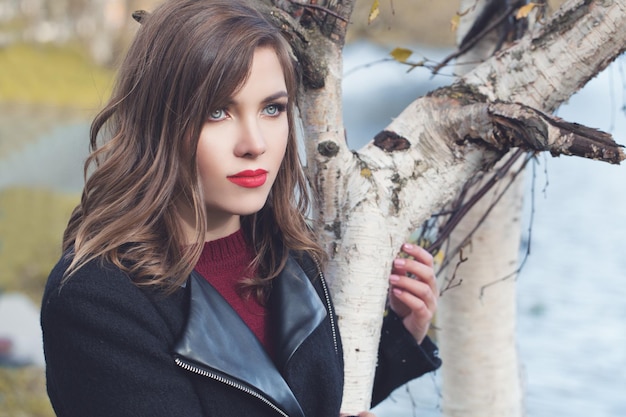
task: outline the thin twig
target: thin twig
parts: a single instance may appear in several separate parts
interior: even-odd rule
[[[323,12],[347,23],[350,21],[336,12],[335,12],[325,7],[314,4],[300,3],[299,1],[293,0],[287,0],[291,3],[302,7],[307,8],[323,11]]]
[[[510,169],[517,159],[526,152],[520,148],[508,160],[493,176],[489,181],[485,184],[472,196],[468,202],[462,205],[444,225],[439,235],[433,244],[428,247],[428,250],[432,253],[440,249],[442,244],[450,235],[452,231],[475,204],[501,179]],[[460,201],[463,196],[456,200]]]
[[[447,282],[446,286],[440,291],[439,295],[442,296],[445,292],[449,290],[457,287],[461,285],[464,279],[461,279],[456,282],[456,275],[459,268],[461,264],[465,263],[469,259],[463,256],[463,252],[462,248],[459,252],[459,260],[455,266],[454,273],[453,271],[451,278]]]
[[[439,70],[445,66],[452,60],[466,53],[471,49],[482,39],[490,32],[502,23],[518,6],[509,6],[502,15],[497,18],[489,25],[482,31],[473,38],[472,38],[455,52],[449,55],[438,65],[433,69],[433,74],[436,74]]]
[[[535,205],[535,194],[536,190],[535,186],[536,178],[536,162],[533,166],[533,179],[531,189],[531,209],[528,230],[528,244],[522,260],[519,266],[516,270],[509,274],[497,280],[481,286],[479,298],[481,300],[487,288],[498,283],[503,282],[511,278],[511,277],[518,276],[523,269],[526,263],[529,258],[531,253],[532,231],[532,227],[534,223]]]
[[[494,201],[486,210],[480,218],[477,223],[456,248],[451,252],[453,253],[465,246],[473,234],[477,230],[513,183],[517,177],[522,171],[532,157],[532,155],[523,162],[523,163],[519,170],[513,174],[510,182],[505,186],[503,191],[498,195]],[[472,206],[491,188],[495,185],[499,178],[510,169],[513,162],[519,158],[519,152],[522,150],[518,150],[510,159],[504,167],[507,166],[507,170],[500,169],[492,179],[487,183],[488,187],[483,186],[479,192],[472,196],[471,204]],[[462,208],[463,213],[461,217],[463,217],[471,207],[467,208],[465,203]],[[442,269],[448,264],[444,261],[441,267]],[[455,226],[460,220],[460,218],[454,222],[456,222]],[[480,192],[481,196],[477,196]]]

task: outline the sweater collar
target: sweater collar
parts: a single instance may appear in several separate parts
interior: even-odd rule
[[[190,308],[187,325],[175,348],[175,352],[179,358],[183,358],[198,366],[222,377],[242,383],[265,396],[291,416],[304,416],[296,399],[279,370],[284,368],[301,343],[316,329],[326,316],[326,309],[306,274],[293,258],[289,257],[284,269],[273,281],[272,295],[270,301],[270,308],[273,314],[277,367],[254,335],[232,308],[212,286],[194,271],[188,280],[190,295]]]
[[[254,252],[247,243],[242,229],[238,229],[237,231],[225,237],[204,243],[202,252],[197,262],[195,269],[206,273],[210,275],[223,275],[225,271],[231,270],[235,268],[241,268],[242,265],[249,265],[254,257]]]

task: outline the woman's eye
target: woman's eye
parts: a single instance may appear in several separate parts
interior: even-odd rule
[[[224,119],[226,116],[226,111],[223,109],[219,109],[211,112],[209,116],[209,119],[215,121]]]
[[[268,104],[264,109],[264,114],[268,116],[277,116],[281,113],[285,111],[286,107],[284,104]]]

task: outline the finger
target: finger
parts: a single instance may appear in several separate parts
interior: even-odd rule
[[[415,296],[410,292],[397,288],[393,288],[392,291],[393,296],[407,308],[410,310],[414,317],[419,318],[419,322],[427,323],[431,321],[434,315],[435,307],[429,307],[427,303],[424,299]]]
[[[413,313],[422,318],[430,319],[429,316],[432,312],[425,301],[421,298],[415,296],[407,291],[403,290],[399,288],[393,288],[392,291],[393,297],[394,297]]]
[[[423,303],[433,314],[437,306],[437,292],[432,290],[432,288],[426,283],[402,276],[394,275],[392,274],[389,280],[391,285],[392,293],[398,300],[406,304],[406,306],[412,310],[411,306],[415,305],[419,302]]]
[[[408,255],[413,257],[417,261],[430,266],[434,266],[434,260],[432,255],[425,249],[417,245],[409,243],[405,243],[402,247],[402,252]]]
[[[422,301],[416,298],[405,297],[406,293],[396,295],[399,303],[405,308],[409,309],[409,313],[405,315],[402,319],[403,324],[407,331],[409,331],[418,343],[422,342],[427,332],[431,322],[434,316],[434,312],[429,309]]]
[[[430,286],[433,292],[437,292],[437,286],[436,279],[433,268],[417,261],[409,259],[398,258],[394,260],[392,271],[392,274],[409,276],[425,283]]]
[[[433,267],[416,260],[410,259],[400,258],[396,258],[393,262],[392,271],[399,274],[403,275],[408,274],[413,275],[423,280],[427,280],[434,279],[435,275]]]

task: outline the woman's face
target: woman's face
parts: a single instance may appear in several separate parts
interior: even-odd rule
[[[263,207],[280,168],[286,149],[289,131],[287,112],[288,95],[282,68],[276,54],[272,48],[264,47],[255,51],[249,76],[242,88],[235,93],[226,107],[214,110],[204,124],[197,146],[197,161],[200,177],[200,183],[204,193],[207,216],[208,234],[212,235],[211,230],[218,233],[211,238],[224,236],[238,229],[240,216],[253,214]]]

